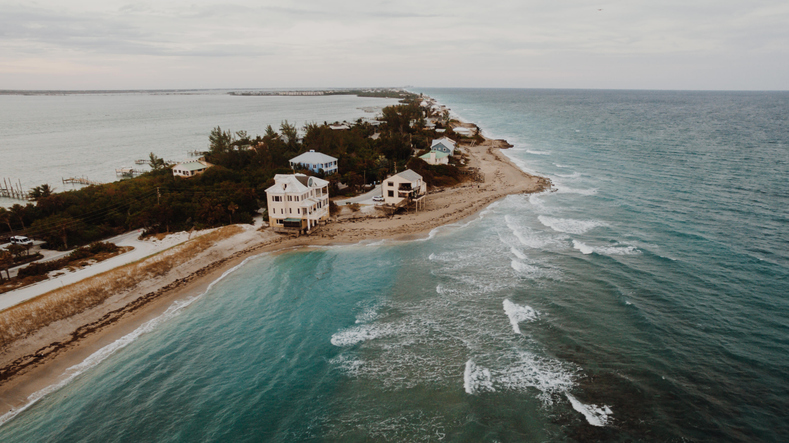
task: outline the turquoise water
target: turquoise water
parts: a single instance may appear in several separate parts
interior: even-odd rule
[[[514,90],[425,90],[465,118],[479,123],[489,135],[506,138],[516,146],[507,153],[526,169],[552,177],[557,192],[507,197],[471,219],[434,230],[418,242],[370,242],[354,246],[310,249],[254,258],[155,324],[147,326],[102,362],[92,366],[0,427],[0,441],[12,441],[786,441],[789,437],[789,303],[786,298],[789,269],[789,184],[789,94]]]

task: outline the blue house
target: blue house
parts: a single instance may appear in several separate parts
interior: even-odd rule
[[[290,166],[294,169],[298,167],[308,169],[316,173],[322,171],[327,175],[332,175],[338,171],[337,158],[311,150],[289,160]]]

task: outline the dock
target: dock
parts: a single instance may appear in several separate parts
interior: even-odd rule
[[[28,192],[22,189],[21,181],[17,180],[17,183],[15,183],[11,180],[3,177],[3,181],[0,184],[0,197],[27,201],[31,199],[30,198]]]
[[[70,178],[62,178],[62,184],[70,184],[91,185],[100,185],[104,183],[91,180],[85,177],[72,177]]]
[[[208,154],[208,152],[206,151],[193,150],[191,151],[187,151],[188,156],[193,157],[200,157]]]

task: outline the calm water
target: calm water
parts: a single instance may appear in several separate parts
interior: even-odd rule
[[[262,135],[269,124],[277,130],[281,122],[286,120],[300,127],[309,122],[330,122],[374,117],[382,107],[398,103],[394,99],[360,98],[355,96],[287,97],[264,96],[256,97],[231,96],[224,91],[205,91],[193,93],[168,94],[160,93],[93,94],[56,96],[38,95],[34,96],[0,95],[0,176],[20,183],[25,190],[46,183],[62,191],[73,188],[60,182],[63,177],[85,177],[98,182],[116,181],[115,168],[127,167],[147,170],[147,166],[135,165],[135,159],[147,159],[150,152],[168,160],[177,161],[188,159],[187,151],[208,149],[208,134],[216,125],[231,131],[245,130],[251,135]],[[7,206],[16,202],[4,199],[0,204]]]
[[[490,134],[515,143],[509,154],[526,169],[552,177],[558,191],[534,196],[509,196],[468,221],[434,230],[421,241],[320,248],[254,258],[196,297],[114,346],[118,350],[102,362],[75,369],[75,379],[0,426],[1,441],[611,441],[789,441],[789,302],[786,298],[789,272],[789,123],[789,94],[509,90],[428,90],[464,118],[478,122]]]

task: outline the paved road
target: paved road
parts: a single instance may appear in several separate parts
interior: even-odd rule
[[[133,246],[134,250],[111,258],[101,262],[73,272],[68,272],[55,278],[40,282],[12,291],[0,295],[0,311],[49,291],[71,284],[86,278],[141,259],[148,256],[162,251],[188,239],[188,232],[172,234],[161,241],[151,240],[137,240],[143,230],[135,230],[106,240],[121,246]],[[62,253],[66,255],[70,251]]]
[[[376,195],[382,195],[381,186],[380,184],[367,193],[352,198],[340,200],[335,200],[336,204],[341,206],[346,204],[355,203],[370,205],[377,204],[371,199]]]

